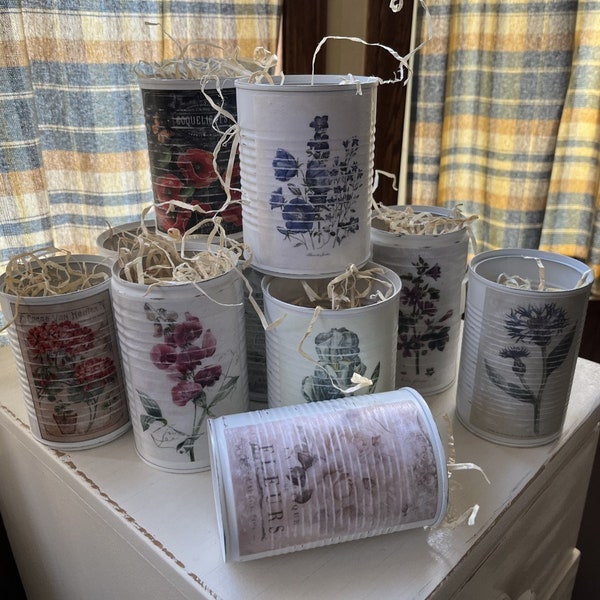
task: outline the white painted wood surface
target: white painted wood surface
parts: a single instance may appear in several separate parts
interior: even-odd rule
[[[557,442],[543,447],[523,449],[498,446],[469,434],[454,418],[454,388],[428,400],[444,438],[447,415],[454,433],[457,461],[477,463],[491,480],[489,486],[477,471],[454,472],[450,502],[456,515],[475,503],[481,506],[474,525],[432,530],[413,530],[238,564],[224,564],[221,554],[210,472],[184,475],[164,473],[146,465],[136,456],[131,432],[102,447],[65,454],[45,447],[31,437],[10,348],[0,350],[0,508],[29,600],[181,599],[218,598],[225,600],[365,599],[515,599],[533,589],[537,600],[549,596],[552,587],[568,598],[578,555],[574,549],[597,438],[600,413],[600,365],[579,359],[564,431]],[[549,526],[554,527],[550,544],[543,545]],[[511,559],[515,547],[526,549]]]

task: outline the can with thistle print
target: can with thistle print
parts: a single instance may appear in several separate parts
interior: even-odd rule
[[[527,249],[502,249],[477,254],[470,264],[464,327],[457,390],[457,417],[468,429],[487,440],[507,445],[524,447],[544,445],[559,437],[566,412],[594,273],[582,262],[559,254]]]

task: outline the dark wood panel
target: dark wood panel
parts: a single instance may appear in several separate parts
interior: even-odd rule
[[[282,58],[283,70],[285,74],[310,74],[312,70],[312,55],[318,44],[327,34],[327,0],[285,0],[283,4],[282,39],[282,48],[283,54]],[[325,51],[321,51],[317,56],[315,69],[316,73],[325,73],[326,55]]]
[[[375,168],[397,174],[399,170],[402,146],[402,138],[407,88],[403,83],[380,85],[378,91],[375,154]],[[388,2],[369,1],[366,42],[386,45],[404,57],[410,50],[410,42],[414,0],[405,0],[402,10],[398,13],[391,13]],[[391,79],[398,67],[398,61],[392,57],[390,53],[381,48],[369,46],[366,50],[365,61],[365,74],[378,76],[384,79]],[[397,192],[392,189],[391,182],[386,178],[381,178],[379,188],[375,193],[375,199],[386,204],[396,204]]]

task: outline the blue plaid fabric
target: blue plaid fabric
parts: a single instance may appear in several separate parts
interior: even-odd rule
[[[170,34],[182,47],[193,40],[201,42],[190,49],[193,56],[215,56],[238,49],[240,56],[252,56],[255,47],[262,46],[276,53],[282,0],[268,0],[258,3],[229,0],[202,2],[183,0],[168,2],[154,0],[0,0],[0,236],[0,267],[16,253],[51,245],[77,252],[94,252],[97,235],[109,225],[139,220],[142,208],[153,202],[141,97],[133,67],[140,61],[157,62],[178,56],[178,45],[162,32]],[[205,44],[219,44],[223,52]]]

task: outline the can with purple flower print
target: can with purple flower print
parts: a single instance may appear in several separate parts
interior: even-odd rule
[[[402,283],[400,299],[397,341],[396,376],[396,387],[411,386],[427,397],[443,391],[451,386],[456,379],[461,325],[463,288],[466,276],[469,241],[468,227],[453,223],[451,228],[439,227],[424,230],[395,231],[402,228],[389,227],[388,220],[376,215],[372,223],[371,235],[374,261],[391,269],[400,276]],[[445,207],[421,206],[386,206],[385,214],[397,219],[409,209],[422,225],[451,218],[451,211]]]
[[[467,428],[484,439],[507,445],[525,447],[543,445],[556,439],[560,434],[568,403],[593,277],[592,271],[582,262],[559,254],[527,249],[504,249],[477,254],[470,264],[464,329],[457,389],[457,417]]]
[[[127,281],[120,276],[118,261],[113,270],[113,290],[115,317],[118,329],[136,450],[143,462],[165,471],[183,473],[202,471],[210,468],[206,422],[208,418],[248,410],[248,387],[244,321],[244,301],[242,279],[236,270],[232,269],[221,275],[205,281],[181,283],[174,281],[164,285],[151,286]]]
[[[240,135],[240,160],[244,241],[252,250],[254,268],[265,274],[290,277],[313,277],[336,276],[350,264],[362,265],[370,258],[370,207],[372,191],[377,79],[360,77],[347,81],[342,77],[329,75],[305,76],[298,75],[275,79],[274,83],[252,83],[244,79],[236,80],[238,120]]]

